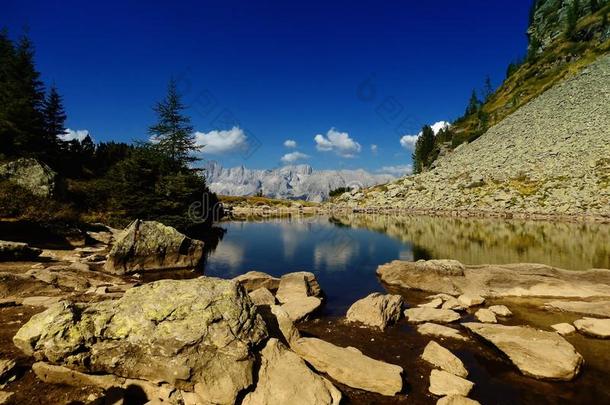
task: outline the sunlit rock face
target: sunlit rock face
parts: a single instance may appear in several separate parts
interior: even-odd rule
[[[336,205],[354,209],[397,209],[421,211],[464,212],[491,215],[499,213],[517,215],[581,216],[607,218],[610,214],[610,105],[606,96],[610,91],[610,55],[604,55],[578,73],[555,85],[490,128],[485,134],[468,144],[462,144],[450,153],[437,160],[432,170],[389,183],[383,187],[366,189],[356,194],[346,193],[336,199]]]
[[[37,359],[71,368],[77,371],[95,374],[107,374],[155,382],[164,382],[197,393],[203,403],[232,404],[239,393],[253,383],[254,348],[268,336],[265,324],[257,314],[244,289],[235,282],[207,277],[192,280],[164,280],[129,289],[121,299],[90,304],[75,304],[63,301],[32,317],[16,334],[13,341],[18,348]]]

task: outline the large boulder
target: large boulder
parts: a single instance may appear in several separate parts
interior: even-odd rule
[[[377,393],[388,396],[393,396],[402,390],[402,367],[379,361],[366,356],[356,349],[340,347],[328,342],[315,338],[302,338],[291,341],[291,348],[318,371],[328,374],[334,380],[351,387]]]
[[[261,343],[267,336],[266,328],[243,288],[232,281],[203,277],[190,280],[163,280],[127,290],[122,298],[112,301],[77,305],[63,301],[32,317],[13,338],[13,343],[25,353],[53,364],[65,366],[80,372],[99,374],[113,374],[120,377],[167,383],[190,392],[194,391],[203,403],[233,404],[240,392],[252,385],[254,358],[252,347]]]
[[[306,404],[316,405],[339,404],[341,400],[341,392],[334,387],[328,380],[314,373],[297,354],[289,350],[276,339],[270,339],[261,353],[262,358],[257,381],[256,389],[245,397],[242,403],[244,405]]]
[[[530,327],[518,326],[508,326],[496,324],[464,323],[463,326],[492,344],[505,354],[516,367],[524,374],[535,378],[542,379],[570,381],[578,375],[584,360],[581,355],[577,353],[573,346],[558,334],[553,332],[540,331]]]
[[[51,197],[54,193],[56,189],[57,175],[50,167],[43,163],[31,158],[21,158],[14,161],[0,165],[0,180],[7,180],[20,186],[27,190],[34,195],[41,197]]]
[[[203,242],[189,238],[173,228],[154,221],[147,221],[135,220],[118,237],[109,254],[108,259],[104,267],[105,271],[116,274],[123,274],[146,271],[193,268],[199,265],[204,255],[204,246]]]
[[[347,312],[346,318],[348,322],[359,322],[365,325],[379,328],[383,330],[390,324],[398,321],[402,314],[402,309],[403,301],[401,295],[386,295],[378,293],[373,293],[362,299],[357,301],[351,306]]]
[[[27,260],[32,259],[38,257],[42,253],[42,249],[33,248],[25,243],[5,241],[0,240],[0,261],[16,261]]]

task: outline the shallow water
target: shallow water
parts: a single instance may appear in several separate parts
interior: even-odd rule
[[[342,346],[354,346],[374,358],[402,366],[405,371],[406,389],[395,397],[386,397],[353,389],[335,382],[346,397],[346,403],[361,404],[434,404],[438,398],[428,393],[428,378],[432,367],[419,357],[430,338],[418,334],[415,327],[404,320],[382,332],[345,323],[343,316],[353,302],[375,291],[401,294],[410,307],[426,301],[427,293],[382,285],[375,273],[377,266],[393,260],[456,259],[466,264],[533,262],[574,270],[594,268],[610,268],[610,225],[557,223],[509,220],[439,218],[420,216],[392,216],[350,215],[332,218],[320,217],[281,219],[252,222],[228,222],[221,225],[228,230],[207,261],[205,271],[207,275],[229,278],[250,270],[264,271],[277,276],[293,271],[307,270],[315,273],[327,297],[322,313],[298,327],[303,334],[318,337]],[[597,340],[575,334],[567,338],[586,359],[579,376],[572,382],[541,381],[524,376],[499,352],[471,334],[468,342],[436,339],[463,360],[475,385],[470,397],[484,404],[554,404],[558,403],[591,404],[610,403],[610,340]],[[507,304],[514,313],[514,317],[500,320],[502,324],[525,325],[550,331],[550,325],[561,322],[571,322],[581,317],[574,314],[547,312],[540,308],[546,300],[534,299],[489,300],[488,304]],[[464,315],[466,320],[473,320],[474,308]],[[460,326],[453,325],[465,334],[470,334]]]
[[[610,224],[582,224],[490,219],[472,219],[418,216],[354,215],[341,217],[318,217],[274,219],[244,222],[234,221],[220,224],[227,231],[222,240],[208,258],[205,268],[205,275],[230,278],[250,270],[263,271],[276,276],[289,272],[305,270],[315,273],[327,296],[324,315],[342,315],[354,301],[376,291],[385,291],[375,274],[377,266],[397,259],[408,260],[431,259],[455,259],[467,264],[499,264],[521,262],[542,263],[567,269],[578,270],[593,268],[610,268]]]

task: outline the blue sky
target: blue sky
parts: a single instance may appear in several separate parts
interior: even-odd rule
[[[281,157],[298,151],[298,163],[308,163],[317,168],[363,168],[376,172],[383,167],[409,165],[411,152],[400,145],[401,136],[417,134],[423,124],[456,119],[463,111],[472,88],[481,88],[487,74],[497,86],[503,79],[508,63],[525,53],[527,20],[530,0],[460,1],[255,1],[51,1],[3,0],[0,22],[15,37],[26,27],[36,46],[38,66],[46,83],[54,82],[65,99],[69,129],[89,131],[96,141],[145,139],[148,126],[155,120],[151,107],[164,94],[169,77],[177,77],[200,139],[209,145],[205,158],[219,161],[227,166],[244,165],[255,168],[270,168],[282,165]],[[284,147],[285,140],[296,141],[296,147]]]

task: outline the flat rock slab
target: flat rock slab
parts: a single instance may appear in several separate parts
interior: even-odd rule
[[[462,294],[457,298],[460,303],[467,307],[469,307],[481,305],[485,302],[484,298],[478,295]]]
[[[524,374],[535,378],[542,379],[570,381],[578,374],[583,363],[583,359],[570,343],[556,333],[552,332],[541,331],[530,327],[518,326],[508,326],[495,324],[465,323],[462,325],[492,344],[505,354],[518,369]]]
[[[585,315],[590,315],[606,317],[610,317],[610,301],[595,301],[591,302],[577,301],[552,301],[544,304],[544,308],[550,310],[555,310],[575,313]]]
[[[287,313],[289,317],[293,322],[297,322],[307,318],[307,316],[314,312],[321,306],[322,302],[319,298],[312,296],[294,299],[282,305],[281,308]]]
[[[464,378],[468,377],[468,372],[460,359],[448,350],[432,340],[425,348],[421,358],[431,364],[454,375]]]
[[[396,261],[379,266],[377,272],[383,282],[405,288],[452,295],[470,294],[485,297],[563,297],[567,298],[610,297],[610,270],[595,269],[584,271],[570,271],[539,264],[480,265],[474,266],[465,266],[459,262],[431,260],[414,262]]]
[[[267,273],[255,271],[251,271],[236,277],[232,280],[242,285],[248,292],[252,292],[261,288],[266,288],[266,289],[274,291],[278,289],[280,281],[280,279],[273,277]]]
[[[169,401],[173,389],[166,384],[162,386],[142,380],[125,378],[109,374],[100,374],[92,375],[73,370],[63,366],[52,365],[44,362],[37,362],[32,365],[32,369],[36,376],[42,381],[49,384],[59,384],[77,387],[90,386],[94,386],[106,389],[117,387],[121,388],[134,387],[141,389],[150,401]]]
[[[339,404],[342,396],[340,391],[336,388],[326,379],[314,373],[297,354],[289,350],[276,339],[270,339],[261,353],[262,357],[256,389],[244,397],[243,405],[307,404],[320,405]]]
[[[37,257],[42,253],[42,249],[34,248],[30,247],[28,244],[19,242],[4,241],[0,240],[0,261],[11,261],[28,260],[33,259]]]
[[[576,332],[576,328],[570,324],[568,323],[561,323],[559,324],[551,325],[551,328],[561,335],[563,336],[571,334],[575,332]]]
[[[458,395],[466,397],[470,392],[474,386],[474,383],[465,379],[454,375],[448,372],[441,370],[432,370],[430,377],[430,383],[429,390],[432,394],[440,396],[454,395]]]
[[[418,325],[417,328],[418,333],[429,336],[433,336],[443,338],[447,338],[465,341],[468,340],[466,337],[461,334],[458,330],[445,326],[432,323],[423,323],[425,324]]]
[[[504,317],[508,317],[512,316],[512,313],[509,308],[504,305],[494,305],[487,308],[491,311],[496,315],[499,316]]]
[[[258,306],[263,305],[275,305],[276,301],[274,296],[266,287],[262,287],[253,291],[248,294],[253,303]]]
[[[18,306],[22,304],[22,300],[21,299],[7,298],[2,298],[4,299],[0,299],[0,308],[7,307],[11,307]]]
[[[483,323],[497,323],[497,320],[495,314],[491,310],[487,309],[480,309],[476,311],[475,315],[476,319]]]
[[[280,279],[279,286],[276,295],[277,300],[281,303],[286,303],[290,301],[301,299],[309,296],[322,297],[322,291],[313,273],[307,272],[296,272],[283,275]]]
[[[404,311],[406,317],[409,322],[417,323],[428,322],[449,323],[458,321],[460,318],[460,314],[452,310],[428,308],[424,307],[417,308],[411,308]]]
[[[346,318],[348,322],[359,322],[365,325],[379,328],[383,330],[390,324],[397,322],[400,318],[402,314],[402,309],[403,301],[401,295],[393,295],[387,294],[373,293],[368,296],[354,303],[347,312]]]
[[[62,297],[58,297],[36,296],[27,297],[22,300],[22,305],[27,306],[39,306],[48,308],[65,298]]]
[[[583,318],[574,322],[574,325],[579,332],[592,337],[606,339],[610,338],[610,319]]]
[[[481,405],[478,401],[462,396],[458,395],[450,395],[442,398],[437,401],[436,405]]]
[[[432,299],[430,302],[418,305],[418,307],[425,307],[437,309],[441,307],[442,306],[444,301],[440,297]]]
[[[390,364],[370,358],[353,349],[340,347],[325,341],[315,338],[301,338],[291,344],[292,349],[319,372],[325,373],[335,380],[351,387],[377,393],[388,396],[393,396],[401,391],[403,386],[402,375],[403,369],[399,366]]]
[[[443,309],[453,310],[458,311],[465,311],[468,307],[468,306],[464,304],[456,298],[452,297],[446,300],[445,300],[441,307]]]

